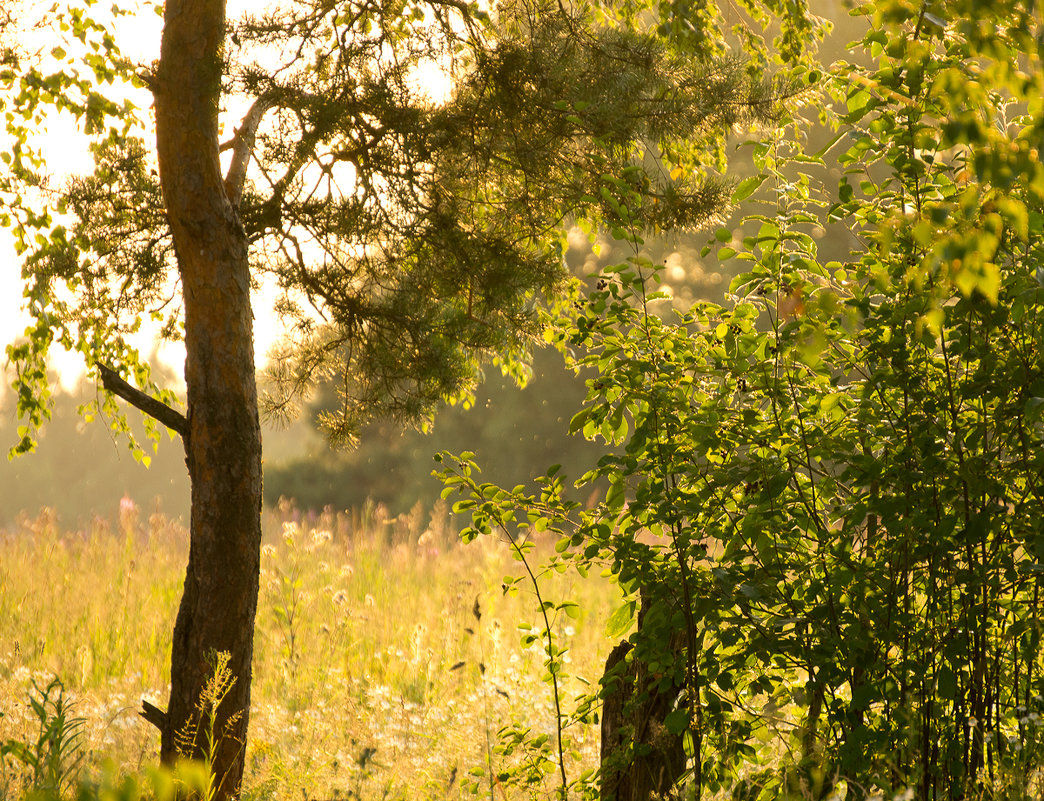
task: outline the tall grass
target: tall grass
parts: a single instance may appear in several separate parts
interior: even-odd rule
[[[473,796],[511,798],[551,792],[555,780],[522,796],[497,780],[515,757],[496,750],[498,729],[518,725],[554,736],[556,720],[539,644],[523,650],[517,627],[538,624],[539,608],[532,597],[503,595],[502,577],[520,572],[508,549],[492,541],[460,545],[445,506],[388,519],[382,507],[369,505],[351,513],[305,514],[287,504],[265,515],[245,798],[258,799],[441,799]],[[87,770],[137,770],[155,758],[158,733],[136,715],[142,698],[164,706],[168,689],[170,636],[189,546],[183,526],[124,501],[113,521],[98,519],[76,529],[65,529],[47,509],[0,533],[0,742],[30,739],[37,724],[26,701],[33,682],[46,687],[54,675],[63,679],[77,715],[85,719],[81,740]],[[601,634],[612,591],[611,586],[555,574],[543,577],[545,595],[578,601],[582,615],[554,622],[572,676],[596,681],[609,646]],[[595,725],[573,724],[568,768],[575,774],[595,766],[598,745]],[[565,703],[589,688],[573,677],[562,688]]]

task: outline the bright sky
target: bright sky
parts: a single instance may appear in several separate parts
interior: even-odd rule
[[[0,228],[0,349],[23,334],[29,319],[21,312],[22,289],[19,261],[14,252],[13,240],[5,229]],[[48,165],[56,176],[86,173],[91,170],[91,162],[85,141],[78,134],[73,119],[56,116],[47,123],[42,142]],[[158,57],[162,20],[150,6],[137,15],[118,19],[115,28],[116,41],[124,55],[141,64],[150,64]],[[274,285],[262,286],[254,298],[255,325],[254,329],[256,362],[260,366],[281,333],[280,324],[272,309],[278,293]],[[79,355],[62,353],[56,347],[53,351],[53,365],[59,374],[61,383],[67,387],[74,386],[85,369]],[[418,74],[418,81],[431,97],[446,97],[450,89],[449,77],[434,64]],[[178,343],[163,343],[158,353],[160,360],[181,374],[184,361],[184,348]],[[271,6],[274,0],[228,0],[228,17],[235,18],[248,11],[259,12]],[[143,330],[133,343],[146,357],[156,348],[155,327]],[[148,109],[152,100],[146,90],[132,97],[139,108]],[[21,42],[28,48],[48,51],[55,43],[42,38],[39,43]],[[226,128],[237,123],[234,113],[225,122]],[[100,4],[93,7],[92,13],[103,15]],[[249,105],[249,99],[241,103],[243,114]]]
[[[22,311],[22,285],[19,259],[15,253],[14,240],[6,229],[0,228],[0,349],[23,335],[29,319]],[[78,135],[74,120],[56,115],[47,124],[41,141],[49,166],[56,176],[90,172],[91,164],[85,141]],[[135,16],[121,19],[116,28],[116,40],[123,53],[138,63],[149,64],[158,56],[162,20],[153,10],[147,9]],[[275,287],[263,287],[255,298],[255,349],[259,365],[279,335],[278,323],[271,311],[276,295]],[[79,355],[65,353],[53,349],[53,364],[64,387],[74,386],[85,368]],[[170,366],[180,375],[184,360],[184,349],[179,343],[164,343],[159,352],[160,360]],[[229,0],[229,17],[236,16],[248,10],[261,11],[270,3],[254,0]],[[155,328],[141,332],[134,343],[147,357],[155,347]],[[147,109],[150,103],[149,93],[145,92],[134,98],[140,108]],[[22,42],[31,48],[32,43]]]

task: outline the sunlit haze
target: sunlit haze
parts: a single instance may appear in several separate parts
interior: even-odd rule
[[[90,172],[92,165],[85,138],[79,134],[74,120],[68,115],[51,114],[42,130],[39,145],[45,154],[53,180],[60,184],[65,177]],[[20,260],[16,254],[14,241],[8,230],[0,228],[0,332],[0,345],[6,346],[22,336],[29,321],[22,308],[22,284],[20,274]],[[116,24],[116,40],[123,53],[137,63],[148,64],[157,58],[163,21],[150,6],[132,17],[121,18]],[[256,360],[259,366],[264,363],[266,355],[280,335],[280,325],[272,310],[278,291],[271,285],[262,285],[254,297],[255,326],[254,331]],[[146,357],[156,350],[159,361],[181,375],[184,360],[184,348],[180,343],[156,342],[157,326],[144,326],[142,332],[131,341]],[[67,388],[73,387],[84,373],[84,364],[79,354],[70,354],[56,347],[52,351],[52,366],[59,375],[61,384]],[[247,0],[230,0],[228,14],[231,19],[249,11],[261,11],[272,4]],[[445,78],[434,65],[420,79],[434,96],[445,93]],[[142,111],[148,112],[151,101],[147,91],[139,91],[132,98]],[[34,48],[46,51],[48,43],[41,43]],[[32,49],[33,43],[25,42]]]

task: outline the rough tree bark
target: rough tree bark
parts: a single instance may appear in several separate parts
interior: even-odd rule
[[[183,295],[186,351],[187,434],[184,438],[191,483],[191,545],[183,594],[174,631],[169,705],[165,715],[153,713],[151,719],[161,724],[161,759],[168,764],[181,754],[211,759],[220,800],[237,795],[242,776],[249,710],[254,621],[258,594],[261,527],[261,445],[254,364],[247,240],[223,180],[219,161],[218,116],[221,82],[221,50],[225,32],[225,0],[166,0],[160,59],[154,85],[159,174],[175,248]],[[213,731],[216,743],[207,743],[208,720],[199,721],[197,706],[218,652],[227,652],[234,683],[218,709]]]
[[[635,654],[627,661],[633,649],[632,644],[625,639],[614,647],[607,659],[602,679],[601,760],[602,777],[600,798],[604,801],[653,801],[674,798],[675,786],[687,767],[683,738],[668,731],[665,724],[666,717],[675,708],[681,688],[675,686],[663,687],[660,676],[650,675],[648,665]],[[680,631],[668,644],[676,657],[683,647],[684,639]],[[641,630],[648,607],[647,601],[643,596],[638,618],[638,629]]]

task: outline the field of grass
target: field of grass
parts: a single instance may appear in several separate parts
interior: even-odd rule
[[[521,792],[492,780],[526,755],[498,750],[498,729],[513,725],[554,736],[555,722],[550,686],[542,681],[544,656],[540,645],[520,646],[519,625],[537,625],[539,613],[532,594],[503,595],[502,577],[522,572],[505,543],[490,540],[461,545],[444,506],[388,520],[381,506],[346,514],[304,515],[287,505],[266,515],[254,667],[253,703],[244,797],[250,799],[443,799],[469,797],[532,798],[551,794],[555,779]],[[84,718],[82,771],[136,771],[155,760],[159,733],[136,714],[143,698],[164,707],[168,688],[170,638],[187,556],[188,536],[184,526],[125,502],[112,520],[97,519],[83,528],[65,528],[47,509],[0,532],[0,741],[35,741],[39,728],[27,699],[33,686],[46,687],[56,675],[63,682],[75,716]],[[562,696],[568,706],[597,680],[611,643],[604,638],[604,621],[614,603],[614,587],[599,579],[553,574],[541,580],[545,597],[578,602],[579,618],[561,618],[553,624],[561,645],[569,648]],[[598,748],[597,725],[572,724],[568,730],[570,779],[595,766]],[[0,777],[0,794],[15,792],[22,780],[14,760],[5,759]]]

